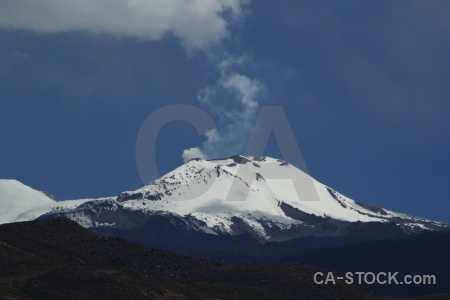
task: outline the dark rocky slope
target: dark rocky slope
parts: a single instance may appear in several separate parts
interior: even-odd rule
[[[356,244],[309,251],[286,257],[283,261],[302,263],[331,269],[341,273],[362,271],[371,272],[399,272],[398,279],[406,275],[435,275],[437,280],[434,285],[384,285],[374,284],[366,287],[379,294],[410,296],[417,296],[438,293],[450,293],[450,233],[440,232],[431,232],[402,238],[379,241],[368,241]],[[447,294],[448,298],[441,299],[450,299],[450,295]]]
[[[371,299],[375,298],[357,286],[351,286],[340,283],[333,285],[316,285],[313,281],[313,274],[321,269],[290,263],[235,263],[191,257],[155,249],[151,249],[116,238],[99,236],[66,219],[47,220],[0,225],[0,294],[3,298],[16,299],[184,299]]]

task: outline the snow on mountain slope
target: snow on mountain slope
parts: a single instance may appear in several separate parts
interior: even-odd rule
[[[40,206],[55,203],[55,201],[44,193],[33,189],[15,180],[0,179],[0,224],[9,223],[21,213],[30,209]]]
[[[13,219],[12,222],[21,222],[30,221],[34,220],[43,215],[50,213],[66,213],[70,212],[86,202],[95,201],[109,200],[114,201],[115,197],[106,197],[104,198],[94,198],[74,200],[66,200],[38,206],[35,207],[22,212]],[[85,227],[89,227],[90,223],[86,223],[81,216],[77,216],[79,217],[73,220],[77,222]]]
[[[286,203],[304,212],[321,217],[328,217],[345,221],[384,221],[386,216],[403,216],[403,214],[385,211],[374,212],[359,205],[354,201],[339,194],[313,179],[304,183],[313,185],[317,192],[319,197],[318,201],[302,198],[302,194],[298,195],[290,178],[305,176],[302,171],[289,164],[270,158],[261,158],[255,162],[252,157],[244,164],[235,162],[233,158],[228,159],[209,161],[192,160],[161,178],[140,189],[122,194],[118,200],[125,200],[124,205],[133,209],[161,211],[169,211],[182,215],[192,214],[201,217],[205,215],[212,215],[243,216],[250,215],[254,217],[279,218],[280,222],[297,223],[292,219],[286,216],[280,206],[280,202]],[[273,176],[274,169],[282,168],[284,179],[267,179],[281,176]],[[232,188],[233,183],[237,184],[236,188]],[[248,189],[248,198],[244,197]]]
[[[386,235],[402,232],[411,233],[449,228],[448,225],[360,203],[346,197],[317,181],[296,167],[282,160],[266,157],[234,156],[229,158],[209,161],[198,159],[191,160],[164,176],[135,191],[122,192],[117,198],[88,199],[59,202],[31,209],[18,216],[14,221],[19,221],[58,216],[64,216],[76,221],[87,228],[115,228],[119,230],[131,230],[142,227],[155,216],[162,217],[172,223],[187,229],[214,235],[238,235],[242,233],[248,233],[259,240],[278,241],[307,236],[342,236],[362,232],[360,224],[369,224],[363,228],[369,232],[372,224],[386,224],[377,227],[380,234],[387,230]]]
[[[123,206],[131,210],[138,210],[150,212],[161,211],[169,212],[182,216],[191,216],[206,223],[208,227],[220,232],[232,233],[234,224],[233,219],[237,217],[241,219],[261,236],[268,238],[265,227],[275,226],[283,230],[306,223],[298,218],[293,218],[287,215],[283,208],[287,206],[315,217],[332,219],[349,222],[388,222],[394,219],[401,220],[400,225],[404,227],[414,226],[419,220],[421,229],[430,229],[435,225],[440,226],[440,223],[430,221],[359,203],[342,195],[312,178],[299,169],[282,160],[266,157],[235,156],[225,159],[208,161],[197,159],[190,161],[159,179],[138,190],[124,193],[117,198]],[[299,179],[299,187],[296,191],[293,179]],[[427,226],[420,222],[424,221],[433,226]]]

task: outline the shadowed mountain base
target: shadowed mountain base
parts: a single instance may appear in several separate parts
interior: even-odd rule
[[[34,299],[198,299],[371,299],[375,298],[359,287],[339,283],[335,285],[316,285],[313,281],[314,272],[325,270],[292,263],[235,263],[191,257],[160,250],[151,249],[116,238],[99,236],[66,219],[47,220],[0,225],[0,294],[7,298]]]

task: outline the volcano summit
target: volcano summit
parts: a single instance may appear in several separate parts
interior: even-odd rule
[[[54,202],[24,211],[15,218],[14,222],[59,217],[66,217],[98,233],[120,236],[145,245],[179,251],[191,254],[221,257],[222,251],[240,253],[243,248],[251,252],[263,245],[282,245],[295,243],[307,248],[330,243],[339,245],[350,241],[375,240],[400,237],[430,231],[449,231],[450,225],[376,207],[352,200],[314,179],[299,169],[285,161],[268,157],[234,156],[226,159],[212,160],[193,159],[162,177],[135,191],[126,191],[115,197]],[[314,243],[298,242],[305,239],[313,239]]]

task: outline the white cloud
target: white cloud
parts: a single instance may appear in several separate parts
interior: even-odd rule
[[[184,162],[186,162],[192,159],[196,158],[205,159],[206,157],[198,147],[194,147],[194,148],[187,149],[183,151],[182,157]]]
[[[200,148],[203,154],[210,159],[219,158],[236,154],[241,154],[244,150],[253,129],[256,119],[256,115],[259,109],[258,99],[265,87],[261,82],[246,75],[240,73],[235,69],[244,68],[248,58],[241,56],[239,57],[229,57],[218,64],[220,76],[215,83],[202,89],[198,94],[198,98],[199,102],[207,106],[214,115],[218,117],[218,128],[210,131],[205,134],[206,140]]]
[[[14,56],[15,56],[19,58],[26,59],[30,57],[31,56],[27,53],[19,52],[20,51],[16,51],[11,54]]]
[[[242,105],[246,108],[251,109],[256,108],[257,104],[254,97],[259,92],[261,88],[261,84],[257,80],[253,80],[248,77],[244,75],[238,74],[232,74],[223,78],[220,83],[222,87],[228,89],[233,90],[239,94],[240,101]]]
[[[228,35],[227,23],[223,16],[223,12],[229,12],[231,16],[237,17],[241,14],[242,8],[249,0],[78,0],[74,1],[54,0],[2,0],[0,12],[0,27],[21,30],[30,30],[42,33],[53,33],[80,30],[97,33],[108,33],[120,36],[127,36],[145,39],[158,40],[170,32],[178,37],[187,49],[193,49],[206,48],[217,43]]]

